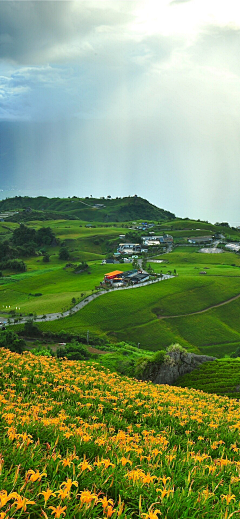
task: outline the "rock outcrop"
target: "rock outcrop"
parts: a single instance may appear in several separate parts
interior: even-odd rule
[[[151,381],[156,384],[165,384],[172,385],[176,382],[179,377],[188,373],[198,368],[201,364],[205,362],[217,360],[216,358],[204,355],[199,355],[183,351],[174,350],[168,353],[166,359],[163,363],[153,362],[149,362],[146,367],[142,374],[141,379],[145,381],[147,380]]]

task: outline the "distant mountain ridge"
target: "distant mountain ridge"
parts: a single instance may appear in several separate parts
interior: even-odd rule
[[[27,220],[63,218],[66,217],[78,218],[85,221],[114,222],[136,220],[154,220],[161,221],[175,219],[175,215],[169,211],[157,207],[146,200],[138,196],[118,198],[80,198],[76,197],[68,198],[50,198],[41,196],[37,197],[17,196],[13,198],[9,198],[0,201],[0,213],[6,211],[20,211],[20,215],[16,215],[10,219],[16,221],[25,214]]]

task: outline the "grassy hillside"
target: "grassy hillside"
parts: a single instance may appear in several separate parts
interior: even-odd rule
[[[56,198],[38,197],[34,198],[28,197],[16,197],[0,201],[0,211],[4,211],[11,210],[20,211],[20,215],[16,215],[12,218],[17,221],[22,218],[27,219],[50,219],[54,213],[56,218],[58,213],[62,215],[65,214],[69,217],[76,217],[85,221],[99,221],[103,222],[108,221],[113,222],[135,220],[141,219],[146,220],[167,220],[174,219],[175,215],[169,211],[158,208],[146,200],[139,197],[128,197],[112,199],[78,198],[76,197],[64,199]],[[29,212],[29,208],[33,211],[37,211],[39,213],[34,215]],[[93,207],[98,203],[105,207],[98,208]],[[21,211],[26,210],[24,214]]]
[[[73,268],[64,268],[66,261],[57,260],[57,265],[39,263],[35,265],[31,262],[31,271],[6,278],[0,281],[0,296],[1,306],[0,311],[9,305],[12,310],[16,307],[20,308],[21,312],[25,314],[34,313],[41,314],[46,313],[61,312],[71,307],[73,296],[78,302],[90,294],[103,279],[105,273],[109,272],[112,266],[104,265],[97,263],[89,263],[89,267],[86,271],[76,274]],[[129,269],[129,265],[125,264],[120,266],[122,271]]]
[[[198,314],[193,312],[201,312],[213,305],[219,304],[239,294],[239,279],[231,276],[227,280],[223,277],[198,277],[181,276],[142,288],[111,293],[102,296],[94,301],[79,312],[68,318],[50,323],[43,323],[39,326],[45,330],[59,331],[63,329],[75,332],[89,329],[99,334],[104,333],[118,340],[128,340],[140,343],[143,348],[154,350],[164,348],[174,342],[178,342],[191,351],[199,352],[221,356],[236,349],[236,343],[240,342],[240,332],[238,314],[240,306],[240,298],[228,303],[226,313],[226,305]]]
[[[1,516],[6,519],[10,517],[84,519],[116,518],[129,519],[191,518],[224,519],[232,517],[239,509],[239,405],[233,400],[186,389],[142,383],[119,376],[93,364],[35,357],[29,353],[22,356],[1,349],[0,354],[1,383],[0,398],[1,489],[0,494]]]
[[[225,395],[236,398],[240,398],[240,359],[221,359],[221,361],[217,361],[204,363],[201,367],[191,373],[179,378],[176,384],[178,386],[192,388],[213,394],[214,393],[220,395]]]
[[[63,320],[41,324],[42,328],[55,331],[68,330],[79,333],[87,330],[109,337],[113,340],[133,341],[142,347],[154,350],[165,348],[172,343],[178,342],[191,351],[215,355],[221,357],[235,350],[240,341],[239,314],[240,299],[230,300],[240,295],[239,281],[240,275],[240,255],[228,252],[217,254],[198,253],[199,247],[187,245],[187,236],[213,234],[223,232],[232,239],[239,239],[239,231],[223,225],[214,225],[204,222],[176,219],[160,221],[153,229],[155,233],[171,232],[174,236],[174,240],[183,240],[183,245],[174,248],[173,252],[156,256],[162,263],[151,263],[153,270],[158,273],[177,272],[177,277],[168,281],[136,290],[113,293],[100,298],[76,314]],[[101,260],[115,251],[124,234],[131,233],[125,240],[138,240],[141,232],[137,235],[128,229],[129,224],[125,222],[96,221],[90,225],[82,220],[53,220],[27,222],[27,227],[33,227],[37,231],[42,227],[50,227],[56,238],[51,245],[44,246],[45,251],[49,256],[49,262],[44,262],[41,247],[35,249],[35,256],[23,258],[27,271],[21,274],[6,267],[0,280],[0,320],[8,318],[10,310],[26,315],[33,314],[41,315],[55,312],[59,314],[73,306],[74,299],[78,302],[91,293],[103,278],[105,273],[116,268],[120,270],[127,270],[132,267],[126,264],[101,266]],[[93,209],[93,205],[100,201],[95,199],[57,199],[17,197],[0,202],[12,209],[13,204],[19,203],[19,210],[30,207],[30,201],[34,207],[33,213],[25,212],[33,218],[35,210],[47,214],[58,209],[70,217],[79,207],[100,215],[102,209]],[[126,199],[100,200],[112,214],[116,211],[147,209],[141,219],[149,210],[156,220],[161,217],[153,211],[161,211],[142,199],[131,197]],[[0,223],[0,242],[10,238],[18,223],[7,221]],[[76,275],[74,266],[65,268],[66,264],[76,265],[85,260],[90,267],[84,272]],[[60,260],[58,256],[62,244],[67,246],[70,256],[69,260]],[[150,250],[147,264],[151,260],[154,250]]]

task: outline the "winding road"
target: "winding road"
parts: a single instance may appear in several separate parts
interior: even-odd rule
[[[83,308],[95,299],[106,294],[114,292],[120,290],[127,290],[134,289],[142,287],[163,281],[167,279],[173,278],[176,276],[165,274],[164,273],[162,277],[152,281],[148,281],[136,285],[125,287],[119,287],[108,290],[101,290],[98,292],[88,296],[69,310],[62,312],[58,312],[47,314],[45,314],[45,317],[41,316],[34,317],[34,322],[45,322],[58,320],[63,318],[68,317],[77,312]],[[29,320],[29,316],[27,316],[20,319],[22,320],[17,322],[19,323],[14,322],[16,318],[12,318],[8,319],[8,322],[4,322],[4,326],[9,325],[23,323],[23,324]]]

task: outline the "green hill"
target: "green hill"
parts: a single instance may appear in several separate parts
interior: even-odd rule
[[[180,377],[176,383],[177,386],[182,387],[192,388],[197,390],[201,390],[207,393],[216,394],[221,396],[225,395],[236,398],[240,398],[240,359],[222,359],[218,361],[208,362],[204,363],[201,367],[184,376]]]
[[[65,216],[68,218],[78,218],[84,221],[108,222],[128,221],[141,219],[146,220],[164,221],[174,219],[175,215],[173,213],[157,207],[141,197],[128,197],[112,199],[82,198],[72,197],[74,198],[58,198],[36,197],[37,198],[17,196],[13,198],[10,198],[0,201],[0,212],[9,211],[19,211],[19,215],[15,215],[11,219],[15,221],[61,218]]]

